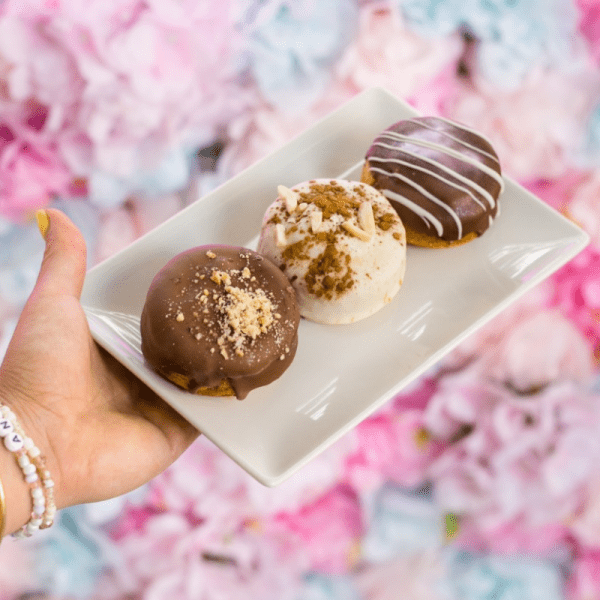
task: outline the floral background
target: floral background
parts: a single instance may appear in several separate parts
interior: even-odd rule
[[[382,85],[423,112],[454,118],[487,134],[498,151],[505,172],[588,231],[593,241],[581,254],[474,335],[427,374],[275,490],[262,487],[202,437],[173,466],[149,484],[122,498],[63,510],[55,526],[24,542],[7,541],[0,547],[0,600],[222,600],[234,598],[269,600],[600,600],[600,19],[600,0],[9,0],[0,0],[0,355],[4,350],[38,271],[44,246],[31,215],[40,206],[57,206],[84,231],[92,267],[309,126],[365,88]]]

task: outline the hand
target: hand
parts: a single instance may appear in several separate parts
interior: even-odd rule
[[[36,285],[24,308],[0,369],[0,402],[9,405],[18,417],[24,430],[46,456],[48,467],[55,482],[55,495],[57,507],[107,499],[135,489],[157,475],[176,459],[198,435],[198,431],[93,341],[79,300],[86,271],[86,247],[81,234],[70,220],[58,210],[48,209],[49,226],[45,234],[46,249]],[[0,463],[0,473],[5,486],[8,523],[7,532],[13,531],[27,521],[31,508],[27,487],[18,469],[13,469],[10,486],[5,479],[5,461]],[[6,450],[0,447],[0,452],[15,461]],[[18,489],[14,479],[20,477]]]

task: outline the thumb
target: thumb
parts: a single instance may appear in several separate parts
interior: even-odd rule
[[[65,295],[73,296],[79,299],[83,286],[86,270],[86,246],[82,234],[69,218],[62,212],[56,209],[43,209],[36,212],[36,217],[40,231],[46,242],[46,246],[39,274],[34,290],[35,294],[44,296]]]

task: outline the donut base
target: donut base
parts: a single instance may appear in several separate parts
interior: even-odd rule
[[[219,397],[235,396],[235,392],[227,379],[223,379],[218,386],[212,387],[201,386],[199,389],[194,391],[195,395]],[[164,374],[164,377],[179,387],[187,391],[191,391],[189,386],[190,380],[187,376],[179,373],[171,372]]]
[[[459,240],[445,240],[435,236],[426,234],[416,231],[403,222],[406,232],[407,244],[415,246],[430,248],[445,248],[459,246],[469,242],[478,237],[477,233],[473,232],[469,233]],[[369,170],[368,160],[364,162],[361,174],[361,181],[374,187],[375,181]],[[389,202],[394,206],[394,201]]]

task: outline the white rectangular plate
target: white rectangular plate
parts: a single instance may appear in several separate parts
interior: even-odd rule
[[[508,178],[501,200],[501,214],[485,235],[461,247],[439,250],[408,247],[406,279],[397,297],[374,316],[352,325],[330,326],[301,321],[297,354],[290,368],[274,384],[252,391],[245,400],[194,396],[165,381],[146,366],[140,350],[139,319],[149,284],[159,269],[177,253],[198,245],[216,243],[254,247],[265,209],[275,199],[277,184],[290,186],[308,179],[323,177],[358,179],[364,155],[377,133],[397,121],[414,116],[416,111],[381,88],[373,88],[362,93],[274,153],[254,165],[88,272],[82,298],[94,338],[242,467],[263,484],[273,486],[281,482],[390,399],[491,318],[578,253],[589,242],[586,233]]]

